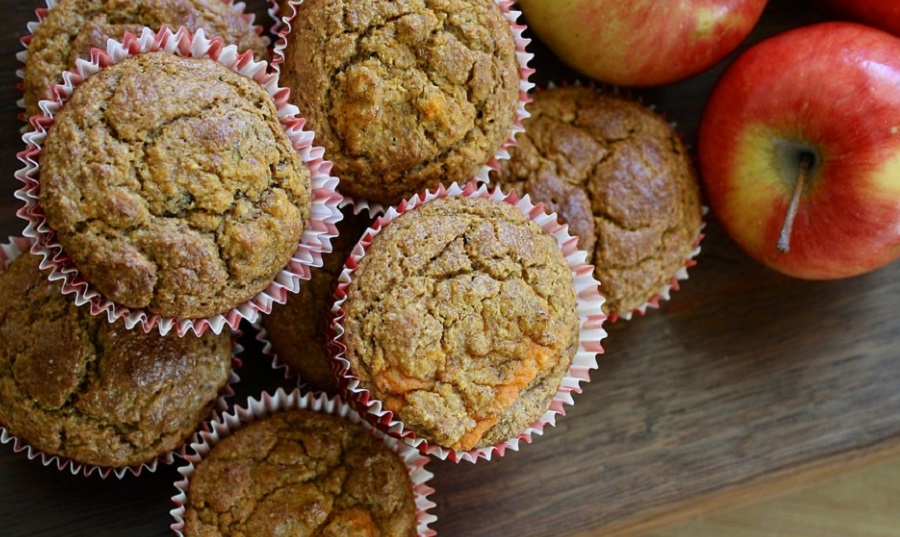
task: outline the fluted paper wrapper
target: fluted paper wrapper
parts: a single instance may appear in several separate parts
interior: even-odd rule
[[[80,474],[87,476],[95,473],[104,479],[112,475],[120,479],[129,474],[138,476],[143,472],[155,472],[159,463],[172,464],[177,456],[185,456],[186,442],[177,449],[161,455],[151,461],[136,465],[121,467],[110,467],[84,463],[68,458],[42,451],[29,444],[26,440],[11,434],[5,426],[0,425],[0,443],[11,444],[14,452],[24,452],[29,460],[39,459],[44,466],[56,466],[59,471],[67,471],[74,475]],[[245,349],[238,343],[241,333],[236,331],[232,335],[232,369],[229,381],[222,390],[208,419],[214,419],[229,408],[227,399],[234,395],[233,386],[240,380],[235,370],[242,365],[239,355]],[[7,244],[0,244],[0,274],[6,271],[9,264],[31,249],[33,241],[25,237],[12,237]],[[207,422],[198,425],[202,428],[207,427]]]
[[[93,315],[106,314],[111,323],[121,319],[129,329],[139,325],[147,332],[155,329],[164,335],[174,328],[180,336],[192,331],[201,336],[207,329],[219,334],[226,326],[236,330],[242,319],[254,322],[259,316],[270,312],[273,303],[284,303],[289,292],[298,292],[301,280],[310,279],[310,267],[322,266],[322,253],[331,251],[330,239],[338,235],[335,224],[343,217],[338,207],[342,197],[336,191],[338,179],[330,175],[331,163],[324,159],[324,149],[313,145],[313,133],[303,129],[305,120],[297,116],[298,109],[287,102],[288,90],[278,87],[276,75],[268,71],[266,62],[255,61],[250,50],[239,54],[235,45],[225,46],[220,38],[208,39],[202,30],[192,34],[183,28],[174,33],[166,27],[155,33],[146,27],[139,37],[127,33],[122,43],[109,39],[106,51],[93,49],[90,61],[78,60],[78,71],[64,73],[65,84],[54,86],[57,99],[40,101],[44,115],[31,117],[33,131],[23,135],[27,148],[17,155],[24,166],[14,174],[24,185],[14,194],[26,204],[16,213],[28,223],[23,235],[36,240],[31,252],[43,256],[42,269],[52,269],[51,280],[62,280],[62,293],[74,293],[76,305],[89,307]],[[208,318],[188,319],[161,316],[145,310],[127,308],[104,297],[81,275],[58,241],[55,232],[48,224],[39,201],[40,181],[40,153],[55,114],[60,110],[76,87],[85,79],[105,68],[131,56],[153,51],[164,51],[187,57],[202,57],[214,59],[234,71],[259,83],[274,100],[284,130],[310,171],[312,200],[310,222],[289,262],[275,277],[268,287],[251,299],[229,310]]]
[[[287,392],[280,388],[273,393],[263,392],[259,399],[250,398],[245,406],[239,407],[211,422],[206,430],[197,434],[190,446],[190,451],[185,457],[188,464],[178,469],[183,478],[174,484],[179,492],[171,498],[177,507],[169,512],[176,519],[170,528],[179,535],[183,537],[184,519],[191,477],[195,468],[214,447],[218,442],[246,424],[275,413],[296,410],[308,410],[333,415],[365,427],[400,457],[407,469],[412,484],[417,518],[417,536],[422,537],[432,537],[437,533],[428,526],[436,521],[437,517],[429,512],[436,504],[427,498],[435,491],[427,484],[434,475],[424,468],[430,459],[419,454],[416,450],[373,428],[354,410],[337,396],[330,397],[325,394],[303,393],[298,389]]]
[[[490,460],[494,456],[503,456],[507,449],[518,450],[521,442],[530,443],[533,436],[543,434],[544,427],[555,425],[556,415],[565,415],[564,406],[574,404],[572,394],[581,392],[581,382],[589,382],[589,370],[597,368],[597,355],[603,352],[601,341],[607,336],[602,327],[606,317],[602,310],[603,299],[598,290],[599,283],[593,278],[593,267],[585,262],[587,253],[576,248],[577,239],[568,233],[567,226],[559,224],[555,214],[546,212],[542,204],[533,205],[528,196],[519,198],[515,192],[504,194],[499,188],[490,192],[486,186],[470,182],[463,186],[455,184],[418,195],[391,209],[369,229],[354,249],[339,277],[330,322],[334,337],[329,348],[333,369],[339,380],[344,397],[379,428],[425,453],[441,459],[476,462],[480,459]],[[383,409],[382,402],[374,397],[351,371],[351,365],[346,356],[346,347],[342,341],[344,311],[342,307],[354,272],[375,236],[394,219],[407,211],[438,198],[448,196],[481,197],[515,206],[556,240],[571,270],[576,297],[576,310],[579,320],[579,346],[570,366],[545,413],[535,422],[515,437],[491,446],[464,451],[450,449],[430,442],[418,436],[388,410]]]
[[[35,32],[37,28],[47,16],[48,11],[59,3],[59,0],[46,0],[46,6],[37,8],[35,12],[36,19],[27,24],[27,34],[20,38],[20,42],[24,49],[16,54],[16,58],[23,65],[16,70],[16,74],[20,81],[18,84],[19,90],[24,90],[21,80],[24,80],[29,53],[29,48]],[[257,34],[262,35],[264,31],[263,27],[254,23],[255,19],[255,15],[245,11],[245,5],[242,1],[236,3],[232,0],[219,0],[231,8],[242,18],[247,21],[251,27]],[[24,109],[25,109],[24,99],[20,98],[17,102],[17,106],[23,110],[19,115],[24,122],[28,123],[28,119],[25,115]],[[268,47],[271,44],[268,37],[262,36]],[[29,125],[23,126],[23,131],[31,126]]]
[[[517,22],[522,12],[513,10],[514,0],[494,0],[508,24],[515,40],[516,56],[520,72],[519,96],[514,123],[508,137],[501,145],[498,151],[480,168],[472,179],[478,183],[488,183],[490,171],[499,169],[499,161],[509,158],[508,148],[516,143],[515,138],[517,134],[524,131],[523,122],[529,115],[525,106],[531,101],[529,93],[535,85],[529,80],[535,70],[527,65],[535,56],[525,49],[531,40],[523,36],[526,25]],[[302,0],[290,0],[283,13],[276,0],[269,0],[269,14],[276,21],[271,30],[276,37],[272,59],[272,67],[280,73],[281,65],[285,60],[284,52],[291,32],[291,20],[296,13],[295,7],[303,3]],[[388,208],[383,204],[359,198],[352,198],[344,196],[341,207],[352,204],[356,215],[364,209],[372,216],[384,213]]]

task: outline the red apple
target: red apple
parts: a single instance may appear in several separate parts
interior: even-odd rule
[[[874,26],[900,36],[900,1],[896,0],[816,0],[812,2],[838,17],[844,17]]]
[[[900,256],[900,38],[870,27],[848,22],[828,22],[798,28],[765,40],[746,50],[728,67],[714,86],[701,116],[698,144],[698,159],[702,180],[711,208],[728,234],[753,258],[782,273],[806,279],[831,279],[856,275],[878,268]],[[777,248],[783,228],[790,233],[787,248]],[[794,219],[786,218],[796,191],[796,210]],[[809,164],[803,180],[798,180],[805,161]]]
[[[757,23],[767,0],[576,0],[518,0],[530,28],[560,59],[571,67],[596,80],[621,86],[653,86],[682,80],[714,65],[736,48]]]

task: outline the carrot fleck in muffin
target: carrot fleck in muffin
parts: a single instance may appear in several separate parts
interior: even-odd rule
[[[464,183],[474,176],[511,136],[519,102],[520,70],[516,55],[516,39],[495,0],[411,0],[399,2],[383,0],[305,0],[292,21],[281,68],[281,79],[332,161],[341,192],[358,199],[389,205],[441,183]]]
[[[235,308],[264,290],[291,258],[311,217],[311,174],[280,123],[275,104],[260,83],[236,73],[213,59],[182,57],[162,52],[147,52],[104,68],[78,85],[55,118],[40,154],[40,205],[65,252],[92,288],[117,304],[175,318],[206,318]]]
[[[76,58],[88,58],[91,48],[105,49],[108,38],[121,40],[126,31],[138,35],[145,25],[155,31],[165,24],[174,31],[183,26],[192,32],[202,28],[208,35],[221,37],[226,44],[235,44],[241,52],[251,48],[259,59],[268,58],[266,43],[246,17],[229,2],[221,0],[60,0],[48,11],[47,15],[35,29],[28,50],[24,79],[26,114],[30,116],[40,114],[38,102],[43,99],[52,99],[51,84],[62,84],[62,71],[74,69]]]
[[[425,203],[397,217],[376,236],[352,275],[343,307],[342,337],[351,374],[359,377],[361,385],[418,436],[444,447],[462,451],[491,446],[515,437],[543,416],[578,350],[579,326],[573,275],[555,239],[513,205],[486,199],[447,196]]]
[[[666,288],[694,251],[702,229],[702,211],[698,179],[687,151],[673,128],[656,113],[636,101],[588,87],[550,88],[536,92],[529,107],[530,117],[524,121],[526,129],[492,178],[504,190],[514,189],[521,195],[529,194],[535,203],[541,202],[568,224],[571,232],[579,237],[579,248],[587,251],[605,299],[604,311],[611,315],[629,314]]]
[[[232,347],[230,334],[181,338],[125,329],[78,306],[39,270],[40,257],[26,253],[12,262],[0,276],[0,361],[0,424],[11,434],[44,453],[64,457],[80,463],[118,469],[148,463],[181,446],[210,413],[231,375]]]

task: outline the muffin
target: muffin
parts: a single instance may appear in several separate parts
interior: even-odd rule
[[[337,416],[308,410],[295,409],[271,414],[244,425],[220,441],[196,464],[190,477],[183,517],[185,537],[231,535],[276,535],[413,537],[417,535],[417,508],[410,476],[401,458],[362,426]]]
[[[40,113],[38,102],[43,99],[52,99],[51,84],[62,84],[62,71],[75,69],[76,58],[88,58],[92,47],[105,50],[108,37],[120,40],[125,33],[140,34],[142,27],[147,26],[155,30],[165,25],[175,30],[182,26],[193,32],[201,28],[210,36],[219,36],[228,44],[235,44],[241,52],[251,48],[259,59],[268,58],[266,41],[252,24],[252,19],[227,0],[58,0],[35,28],[29,44],[24,76],[24,97],[26,112],[29,117]]]
[[[282,126],[275,103],[262,85],[212,59],[184,57],[164,52],[145,52],[103,68],[79,84],[54,119],[39,155],[39,203],[60,245],[84,279],[101,295],[121,306],[174,318],[206,318],[232,309],[261,293],[290,261],[309,222],[311,211],[311,173]]]
[[[350,375],[358,379],[358,383],[419,438],[461,452],[486,447],[512,439],[544,416],[579,347],[579,321],[573,275],[556,239],[515,206],[481,197],[447,196],[422,204],[397,216],[374,237],[349,278],[338,340],[345,349]]]
[[[579,239],[579,248],[587,251],[605,299],[605,311],[612,317],[627,316],[665,290],[695,252],[702,228],[702,210],[698,180],[691,160],[679,136],[664,119],[639,102],[589,87],[556,87],[536,92],[528,109],[531,115],[524,123],[526,129],[492,178],[503,190],[512,188],[553,210]]]
[[[51,282],[39,268],[40,257],[26,253],[9,264],[0,276],[0,353],[0,423],[8,433],[41,452],[86,465],[117,469],[150,463],[181,446],[210,413],[231,377],[232,345],[229,334],[182,338],[126,329],[94,316],[60,293],[59,283]]]
[[[331,304],[334,283],[348,256],[372,221],[365,213],[353,214],[353,210],[348,207],[343,210],[344,217],[337,225],[339,236],[332,240],[333,253],[323,255],[323,267],[312,272],[310,280],[302,285],[298,293],[289,296],[283,305],[274,305],[271,314],[262,319],[262,326],[265,330],[264,338],[270,345],[269,351],[275,355],[276,363],[287,366],[291,372],[298,373],[302,382],[309,384],[311,388],[330,393],[337,393],[337,382],[332,373],[330,363],[327,358],[325,329],[326,315]]]
[[[307,0],[298,6],[283,51],[281,79],[334,164],[334,172],[341,180],[339,191],[355,199],[390,206],[437,184],[464,183],[476,175],[511,137],[518,113],[521,76],[515,35],[495,0],[395,1],[381,0]]]

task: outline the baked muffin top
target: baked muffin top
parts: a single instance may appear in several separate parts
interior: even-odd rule
[[[489,446],[515,437],[540,418],[547,409],[577,349],[579,328],[573,277],[555,239],[513,206],[480,198],[447,197],[433,200],[399,216],[377,235],[352,275],[344,304],[343,337],[351,372],[360,378],[360,387],[367,389],[419,436],[444,447],[460,450]]]
[[[184,518],[184,532],[187,537],[230,535],[262,536],[269,535],[405,537],[416,535],[416,509],[411,480],[404,464],[397,455],[361,426],[335,416],[304,410],[293,410],[270,415],[245,425],[217,444],[197,465],[190,479]]]
[[[302,284],[299,292],[288,296],[285,304],[274,304],[271,314],[263,317],[262,324],[267,333],[267,338],[279,360],[299,374],[301,381],[307,383],[314,389],[335,394],[338,389],[337,382],[332,373],[326,350],[325,322],[332,303],[334,284],[352,250],[372,221],[365,211],[355,215],[349,206],[343,210],[343,219],[337,224],[338,236],[331,241],[333,253],[323,255],[323,268],[312,271],[310,280]]]
[[[98,72],[77,87],[50,127],[40,158],[40,203],[64,250],[87,281],[102,295],[128,308],[143,308],[166,317],[193,318],[214,316],[249,300],[266,287],[290,259],[309,221],[311,209],[310,173],[279,122],[276,107],[262,86],[213,60],[155,52],[131,57]]]
[[[120,41],[126,32],[138,35],[145,25],[156,31],[164,24],[174,31],[183,26],[192,32],[202,28],[209,37],[218,36],[227,44],[235,44],[241,52],[251,48],[259,59],[266,59],[268,55],[265,41],[245,18],[228,3],[221,0],[59,0],[35,29],[28,50],[24,79],[26,114],[30,116],[41,113],[37,105],[40,100],[53,98],[50,88],[52,84],[62,84],[62,71],[74,69],[76,58],[88,58],[91,48],[105,49],[109,37]]]
[[[499,173],[492,173],[492,179],[506,191],[513,187],[520,195],[529,194],[535,203],[541,202],[569,224],[570,232],[579,237],[578,247],[587,251],[606,301],[603,310],[609,314],[627,313],[641,306],[668,285],[696,247],[702,224],[702,212],[698,179],[688,153],[676,132],[663,118],[639,102],[592,88],[579,86],[554,88],[536,92],[528,108],[531,116],[524,121],[526,131],[517,138],[518,146],[510,148],[510,160],[502,161]]]
[[[40,257],[25,253],[10,264],[0,278],[0,376],[0,421],[12,434],[45,453],[62,456],[81,463],[116,468],[147,463],[181,445],[209,415],[222,390],[230,379],[232,354],[230,334],[206,334],[201,337],[162,336],[109,323],[105,318],[94,316],[59,291],[60,283],[51,281],[39,269]]]
[[[494,0],[306,0],[299,7],[288,34],[280,81],[292,91],[291,101],[297,104],[334,164],[334,174],[341,179],[339,191],[352,197],[390,205],[442,183],[466,182],[496,154],[502,143],[510,137],[517,113],[520,79],[514,38],[509,25]]]

